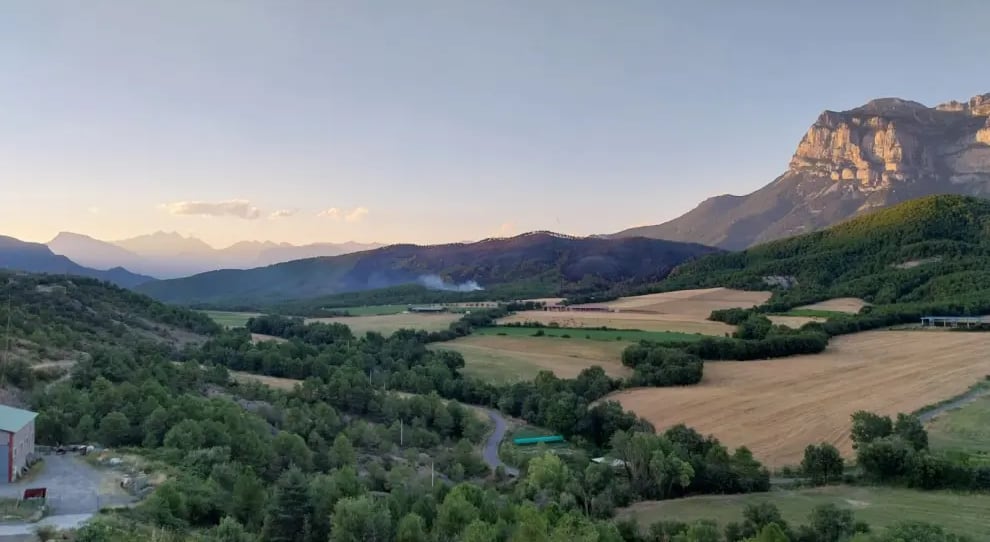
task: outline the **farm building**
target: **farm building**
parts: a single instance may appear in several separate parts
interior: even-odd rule
[[[35,420],[37,413],[6,406],[0,404],[0,472],[5,473],[5,482],[14,482],[26,469],[29,457],[33,455],[35,443]]]
[[[922,316],[921,321],[922,327],[981,327],[990,325],[990,316],[970,316],[966,317],[954,316]]]

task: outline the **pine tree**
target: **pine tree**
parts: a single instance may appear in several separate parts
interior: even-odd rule
[[[261,540],[265,542],[296,542],[302,540],[305,532],[306,518],[308,510],[308,485],[305,475],[297,468],[293,467],[284,473],[277,482],[275,492],[265,517]]]

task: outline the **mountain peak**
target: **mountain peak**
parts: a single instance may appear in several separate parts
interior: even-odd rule
[[[892,97],[875,99],[860,107],[842,112],[825,110],[809,128],[799,143],[786,171],[765,187],[743,197],[708,200],[683,216],[663,224],[619,232],[619,236],[642,235],[680,241],[693,241],[730,249],[740,249],[761,242],[818,230],[849,218],[914,198],[934,194],[957,194],[990,197],[990,101],[990,93],[973,97],[967,102],[949,102],[933,109],[915,101]]]

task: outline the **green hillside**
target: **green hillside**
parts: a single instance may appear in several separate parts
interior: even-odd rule
[[[917,199],[842,223],[826,230],[768,243],[740,252],[714,254],[683,265],[654,291],[720,286],[756,290],[776,290],[772,303],[783,308],[835,297],[859,297],[877,305],[934,303],[957,303],[966,306],[990,300],[990,201],[969,197],[944,195]]]
[[[149,298],[95,279],[10,272],[0,273],[0,335],[5,358],[4,373],[10,374],[32,364],[67,365],[81,356],[108,345],[126,348],[153,344],[178,347],[188,343],[201,341],[205,335],[218,332],[220,328],[205,315],[177,307],[168,306]]]

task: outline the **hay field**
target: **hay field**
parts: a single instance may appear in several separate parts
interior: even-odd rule
[[[826,318],[810,316],[771,315],[767,315],[767,318],[774,324],[787,326],[796,329],[810,322],[822,322],[826,321]]]
[[[869,304],[858,298],[836,298],[798,307],[794,310],[813,310],[837,312],[852,314],[858,313],[863,307]]]
[[[440,331],[448,328],[451,323],[459,319],[462,315],[449,313],[434,314],[412,313],[344,317],[316,318],[307,319],[306,322],[340,323],[349,326],[354,334],[360,336],[369,331],[377,332],[384,335],[388,335],[400,329],[410,329],[430,331]]]
[[[728,523],[741,521],[743,509],[749,504],[771,502],[779,508],[784,519],[792,525],[807,524],[810,513],[817,505],[834,504],[840,508],[852,510],[855,519],[866,521],[874,528],[878,529],[909,519],[940,525],[950,532],[969,535],[980,541],[986,532],[986,511],[990,509],[990,496],[942,491],[923,491],[899,488],[841,486],[736,495],[703,496],[638,503],[618,511],[618,518],[635,518],[643,528],[656,521],[671,520],[690,522],[700,519],[713,519],[723,527]]]
[[[621,364],[621,353],[631,343],[616,341],[599,341],[573,338],[492,336],[469,336],[457,340],[430,345],[431,349],[457,351],[465,358],[465,375],[497,382],[513,382],[533,379],[542,370],[549,370],[560,377],[571,378],[577,376],[582,369],[599,364],[610,376],[627,376],[630,370]]]
[[[912,412],[919,408],[962,393],[990,372],[990,333],[968,333],[945,331],[873,331],[835,338],[822,354],[762,361],[706,363],[703,382],[696,386],[673,388],[643,388],[621,392],[611,396],[661,429],[682,422],[706,434],[713,434],[730,447],[746,445],[771,468],[800,463],[805,445],[825,441],[836,445],[846,458],[851,458],[850,415],[857,410],[867,410],[889,415]]]
[[[707,320],[712,310],[739,307],[746,308],[766,302],[770,296],[770,292],[751,292],[721,288],[686,290],[623,298],[607,303],[580,305],[587,306],[607,307],[618,312],[586,312],[566,311],[562,312],[524,311],[503,319],[498,323],[539,322],[546,324],[554,322],[563,327],[609,327],[617,329],[640,329],[646,331],[671,331],[687,333],[699,333],[719,336],[736,331],[733,326]]]
[[[205,310],[202,312],[212,319],[218,324],[227,328],[244,327],[249,319],[257,316],[261,316],[261,313],[249,312],[219,311]]]
[[[301,380],[268,376],[239,371],[229,371],[231,378],[235,381],[241,383],[258,382],[271,388],[286,391],[291,391],[297,385],[302,384]]]

